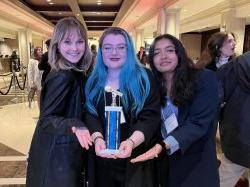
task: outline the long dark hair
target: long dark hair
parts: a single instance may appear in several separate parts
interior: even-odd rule
[[[194,68],[194,64],[192,60],[188,57],[186,52],[185,49],[180,41],[175,37],[169,34],[165,34],[159,36],[155,38],[149,50],[149,62],[152,70],[155,76],[157,81],[160,86],[162,102],[162,105],[165,105],[165,100],[166,92],[165,81],[163,77],[162,73],[157,70],[154,65],[154,53],[155,45],[159,40],[166,39],[170,40],[175,47],[175,52],[178,58],[178,64],[175,70],[174,76],[173,79],[173,84],[170,97],[173,102],[176,106],[180,106],[185,104],[189,101],[190,101],[193,95],[193,80],[197,70]]]
[[[231,34],[235,39],[235,34],[231,32],[218,32],[214,34],[209,38],[207,45],[200,58],[196,65],[196,67],[200,69],[204,68],[208,65],[212,63],[216,63],[221,55],[221,50],[220,50],[224,43],[228,38],[229,34]],[[230,60],[233,56],[232,56],[228,59]]]

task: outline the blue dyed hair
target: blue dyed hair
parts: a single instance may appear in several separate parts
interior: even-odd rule
[[[119,77],[119,91],[123,93],[121,100],[123,106],[126,112],[129,112],[136,117],[143,107],[145,101],[149,94],[150,90],[150,84],[148,76],[146,70],[139,63],[136,56],[133,44],[127,32],[121,28],[115,27],[111,27],[104,31],[104,32],[100,39],[99,44],[99,49],[97,55],[97,61],[95,67],[88,80],[85,87],[86,103],[86,107],[89,112],[98,116],[96,107],[100,99],[104,92],[104,88],[107,80],[107,70],[108,70],[103,61],[102,52],[102,47],[104,38],[109,34],[122,35],[125,39],[127,47],[127,56],[124,64],[121,69]]]

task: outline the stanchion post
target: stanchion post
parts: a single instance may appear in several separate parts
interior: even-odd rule
[[[13,79],[14,83],[13,81],[14,86],[15,98],[14,98],[10,101],[17,103],[17,99],[16,86],[16,77],[15,66],[14,61],[10,62],[12,63],[12,73]]]
[[[26,79],[25,81],[24,70],[23,64],[24,63],[20,62],[20,70],[23,82],[23,85],[25,85],[25,83]],[[25,88],[24,86],[23,93],[22,101],[25,102],[25,97],[26,99],[25,94]]]

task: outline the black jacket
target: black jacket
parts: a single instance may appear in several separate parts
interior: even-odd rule
[[[43,72],[42,76],[41,85],[43,86],[45,80],[49,73],[51,69],[50,64],[48,62],[48,52],[46,52],[42,55],[40,63],[38,65],[39,70],[42,70]]]
[[[29,155],[27,173],[27,179],[26,183],[27,187],[83,187],[83,178],[82,174],[84,169],[84,159],[85,151],[80,145],[76,137],[72,132],[71,128],[72,126],[85,127],[85,125],[82,121],[83,106],[84,100],[82,88],[84,84],[84,74],[70,70],[62,70],[57,72],[51,71],[44,84],[41,94],[41,102],[40,115],[31,144]]]
[[[231,62],[221,67],[218,72],[218,76],[221,82],[223,89],[224,93],[223,102],[225,102],[225,105],[222,111],[222,118],[220,121],[220,133],[222,148],[222,150],[228,159],[235,163],[250,168],[250,117],[249,113],[250,105],[250,51],[237,58]]]

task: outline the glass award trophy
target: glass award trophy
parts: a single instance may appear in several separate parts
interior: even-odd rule
[[[109,87],[105,87],[105,91],[108,92],[110,92],[112,95],[112,101],[111,106],[105,106],[105,113],[106,129],[105,140],[106,144],[106,148],[104,151],[105,153],[114,154],[119,152],[120,138],[120,130],[121,118],[123,118],[123,114],[122,107],[117,105],[117,103],[119,103],[118,105],[120,105],[120,100],[122,93]],[[117,101],[118,98],[118,102]]]

